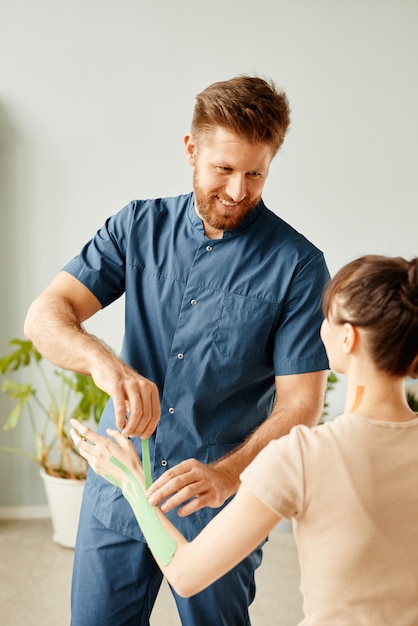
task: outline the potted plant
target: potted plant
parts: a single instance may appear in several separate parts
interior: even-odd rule
[[[328,373],[326,388],[324,400],[323,412],[320,420],[320,424],[324,422],[329,414],[328,408],[329,408],[328,396],[329,392],[333,390],[335,386],[339,379],[334,371],[330,370]]]
[[[3,424],[3,430],[12,430],[24,419],[29,421],[33,436],[34,445],[32,450],[24,450],[3,445],[2,450],[19,454],[25,456],[38,464],[43,479],[50,508],[54,532],[53,538],[56,542],[69,547],[74,546],[81,497],[87,470],[87,462],[78,453],[69,434],[69,420],[73,417],[83,421],[93,419],[97,424],[109,396],[97,387],[91,377],[59,368],[55,368],[49,371],[49,365],[35,347],[31,341],[16,338],[9,341],[10,351],[0,359],[0,371],[2,375],[19,372],[23,369],[27,372],[32,371],[32,376],[29,381],[23,382],[15,376],[2,379],[1,391],[11,399],[13,407]],[[69,513],[63,509],[68,503],[72,509]],[[57,486],[59,490],[58,495],[53,495]],[[60,516],[65,526],[60,524]]]
[[[418,413],[418,379],[414,380],[412,379],[407,381],[406,386],[406,390],[407,400],[410,407],[414,412]]]

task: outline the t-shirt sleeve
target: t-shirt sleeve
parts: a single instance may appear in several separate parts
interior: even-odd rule
[[[322,253],[317,251],[307,263],[296,272],[290,284],[288,296],[281,315],[280,324],[275,335],[274,352],[274,364],[276,376],[302,373],[328,369],[329,365],[324,346],[320,337],[320,328],[323,320],[322,305],[322,298],[324,289],[329,279],[329,272]]]
[[[134,202],[130,204],[116,214],[107,219],[103,227],[99,229],[93,238],[82,248],[81,252],[64,266],[62,270],[71,274],[86,286],[98,299],[104,308],[121,296],[125,290],[125,273],[127,248],[133,213],[135,209]]]
[[[309,429],[305,426],[295,426],[288,435],[272,441],[262,450],[240,475],[241,481],[256,497],[277,514],[284,518],[289,519],[297,516],[303,510],[304,502],[304,465],[299,436],[301,430]]]

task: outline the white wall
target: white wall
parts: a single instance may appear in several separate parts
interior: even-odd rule
[[[243,73],[255,73],[272,78],[287,91],[293,111],[291,132],[274,163],[264,195],[267,204],[324,250],[332,272],[351,258],[367,252],[411,256],[417,254],[418,42],[416,35],[418,4],[413,0],[238,0],[203,2],[196,0],[0,0],[0,206],[1,214],[0,351],[4,350],[9,337],[21,334],[26,309],[33,298],[103,222],[105,218],[133,198],[176,194],[190,191],[191,171],[183,157],[182,139],[189,126],[195,94],[211,82]],[[3,453],[0,457],[0,506],[44,504],[45,500],[36,469],[27,462]],[[118,350],[121,338],[121,305],[95,319],[92,328]],[[338,413],[342,400],[336,390],[331,410]],[[0,396],[0,409],[4,415],[8,403]],[[0,433],[0,444],[10,440]]]

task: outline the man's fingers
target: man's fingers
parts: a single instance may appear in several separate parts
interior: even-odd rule
[[[177,507],[181,506],[177,513],[181,516],[186,516],[206,506],[217,508],[222,505],[228,495],[225,491],[222,474],[210,465],[206,465],[194,459],[189,459],[168,470],[151,485],[147,492],[147,496],[151,504],[156,505],[160,504],[163,511],[168,512]]]
[[[113,402],[115,418],[115,426],[127,436],[140,436],[147,439],[155,431],[160,415],[160,408],[159,393],[156,384],[141,375],[118,359],[114,370],[99,369],[92,373],[93,379],[98,386],[108,393]]]
[[[205,482],[201,479],[205,477],[199,469],[199,467],[194,467],[197,462],[193,459],[184,461],[173,468],[169,469],[158,479],[153,483],[146,493],[151,504],[156,505],[164,501],[161,507],[165,512],[170,511],[181,504],[200,495],[206,491]]]
[[[151,485],[147,492],[147,495],[157,496],[159,502],[163,499],[171,495],[186,484],[190,483],[193,479],[190,475],[191,467],[188,459],[167,470]]]
[[[158,391],[155,384],[145,379],[141,379],[129,394],[127,400],[129,407],[129,413],[128,418],[121,427],[124,435],[129,436],[139,436],[143,438],[149,438],[156,428],[160,415],[160,407]]]
[[[194,483],[186,486],[179,490],[168,498],[164,500],[161,505],[161,509],[165,512],[168,512],[185,503],[191,500],[201,496],[200,487],[199,483]],[[151,505],[153,501],[150,499]]]
[[[124,393],[112,394],[112,400],[114,408],[115,418],[115,424],[117,428],[121,430],[125,427],[126,423],[127,415],[127,401]]]
[[[207,506],[210,506],[210,499],[207,493],[201,496],[193,498],[183,506],[178,509],[177,513],[180,517],[184,517],[189,515]]]

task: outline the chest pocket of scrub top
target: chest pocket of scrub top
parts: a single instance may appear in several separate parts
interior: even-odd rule
[[[224,356],[238,360],[251,361],[254,357],[271,354],[273,345],[270,337],[277,314],[277,305],[270,302],[232,294],[226,294],[224,300],[214,339],[216,346]]]

